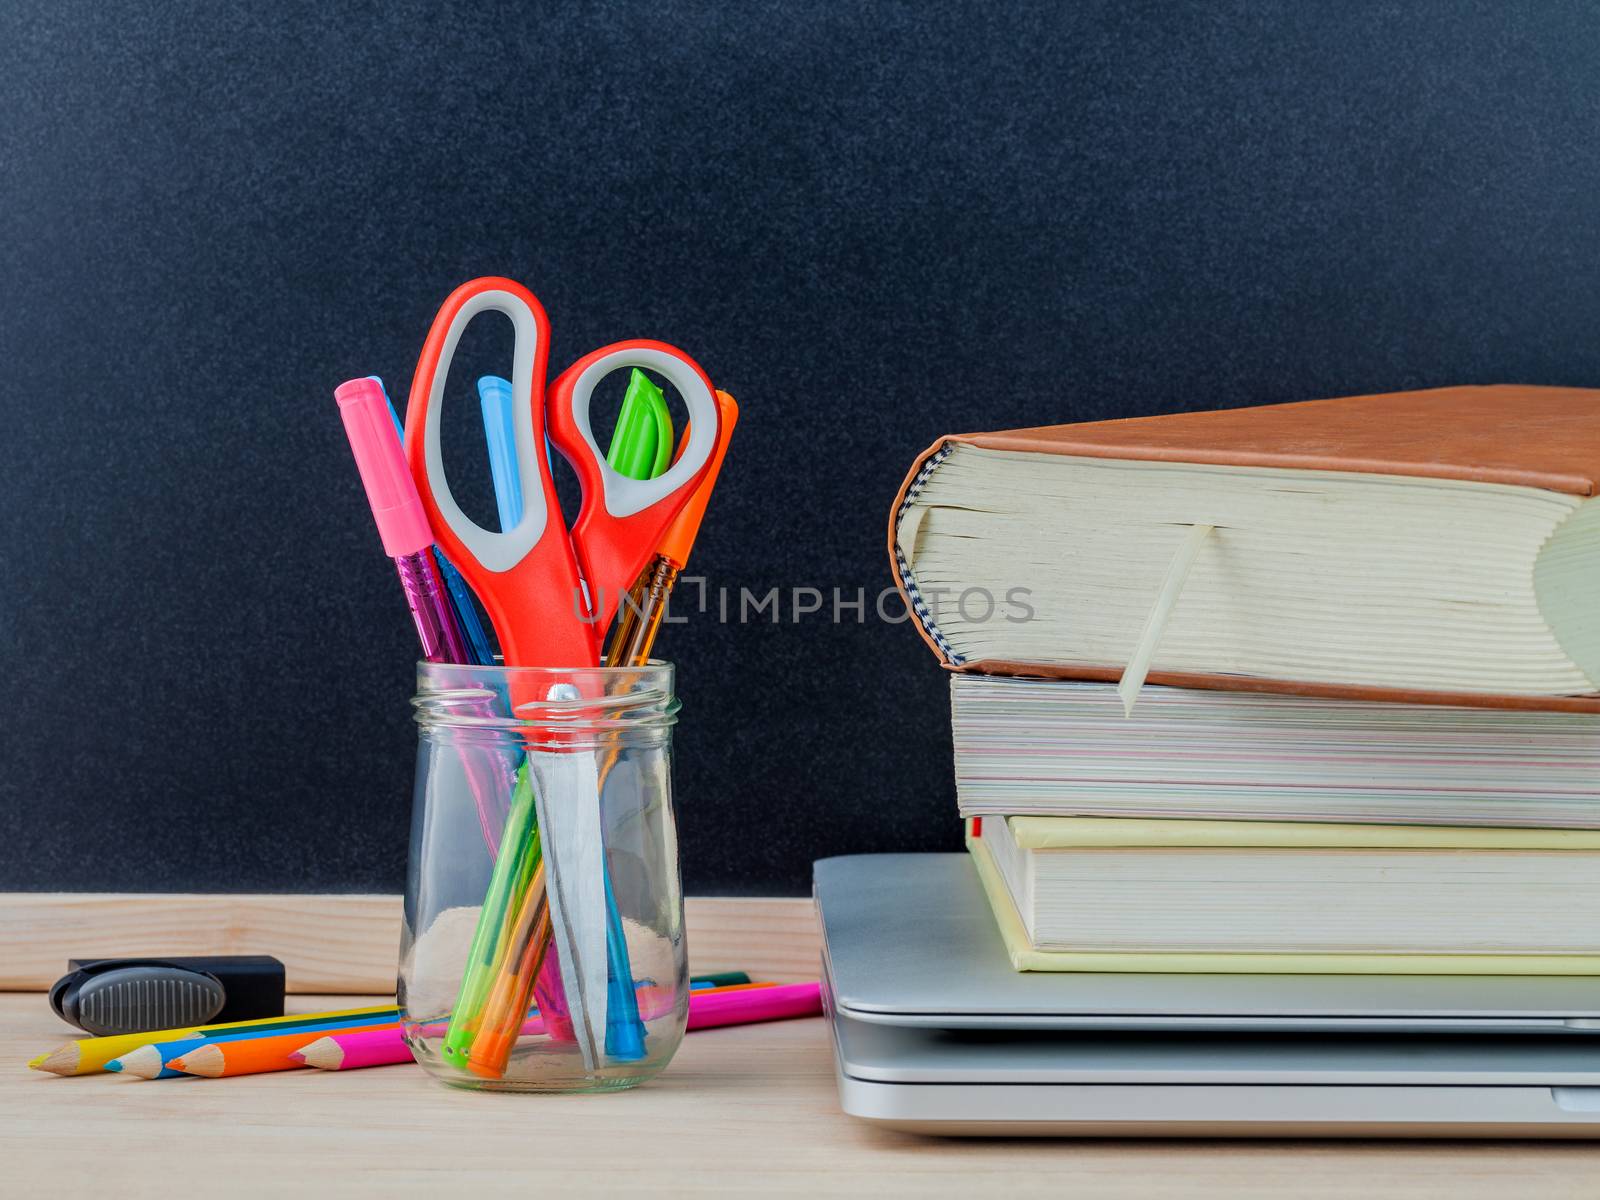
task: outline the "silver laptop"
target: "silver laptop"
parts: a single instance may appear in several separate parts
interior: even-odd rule
[[[1600,1030],[1599,980],[1491,977],[1218,976],[1025,974],[1013,972],[967,855],[862,855],[817,863],[814,889],[824,932],[824,982],[842,1107],[851,1116],[910,1132],[969,1135],[1600,1137],[1600,1041],[1574,1035]]]
[[[841,1104],[848,1115],[898,1130],[943,1135],[1031,1136],[1600,1137],[1600,1040],[1489,1035],[1237,1034],[952,1030],[905,1028],[856,1021],[833,1010],[831,1023]]]
[[[839,1013],[858,1022],[906,1027],[991,1029],[1412,1032],[1600,1034],[1600,977],[1105,974],[1018,972],[1012,968],[968,854],[863,855],[824,859],[815,864],[814,889],[824,936],[824,967]]]

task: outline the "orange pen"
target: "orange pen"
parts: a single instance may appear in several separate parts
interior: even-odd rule
[[[507,959],[490,988],[470,1048],[466,1065],[472,1073],[488,1078],[500,1078],[504,1073],[512,1049],[519,1037],[531,1003],[536,982],[551,940],[551,920],[546,887],[536,885],[525,892],[524,901],[503,944],[522,948],[521,953]]]
[[[720,431],[709,466],[698,488],[665,532],[654,560],[646,567],[619,608],[616,627],[606,650],[604,666],[642,665],[647,662],[666,609],[666,603],[674,583],[685,566],[716,483],[738,414],[738,405],[730,394],[719,390],[714,393],[720,416]],[[690,434],[686,427],[685,442]]]

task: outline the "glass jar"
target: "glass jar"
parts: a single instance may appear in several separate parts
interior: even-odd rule
[[[404,1033],[416,1060],[442,1081],[459,1087],[520,1091],[589,1091],[632,1087],[652,1077],[671,1059],[684,1034],[689,995],[681,887],[670,778],[671,734],[678,710],[671,664],[654,662],[644,667],[558,669],[419,664],[415,707],[419,741],[398,995]]]

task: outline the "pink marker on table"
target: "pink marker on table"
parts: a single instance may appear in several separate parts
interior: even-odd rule
[[[690,993],[687,1029],[692,1030],[816,1015],[822,1012],[819,982]],[[308,1066],[328,1070],[344,1070],[412,1062],[412,1057],[399,1028],[391,1027],[328,1035],[290,1055]],[[529,1036],[544,1032],[542,1023],[536,1014],[522,1027],[522,1035]]]
[[[371,378],[357,378],[341,384],[334,394],[386,554],[394,560],[422,646],[423,657],[426,661],[467,664],[472,660],[432,556],[433,536],[381,385]]]
[[[691,995],[687,1027],[689,1031],[727,1025],[745,1024],[815,1015],[822,1013],[819,981],[766,988]]]

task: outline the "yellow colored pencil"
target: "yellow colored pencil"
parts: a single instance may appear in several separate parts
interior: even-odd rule
[[[285,1027],[339,1019],[380,1018],[387,1013],[393,1020],[398,1010],[391,1004],[322,1013],[293,1014],[278,1018],[80,1039],[63,1045],[28,1062],[29,1068],[63,1076],[81,1075],[103,1071],[106,1063],[147,1045],[224,1033],[235,1033],[261,1029],[264,1035],[271,1033],[274,1027]]]

